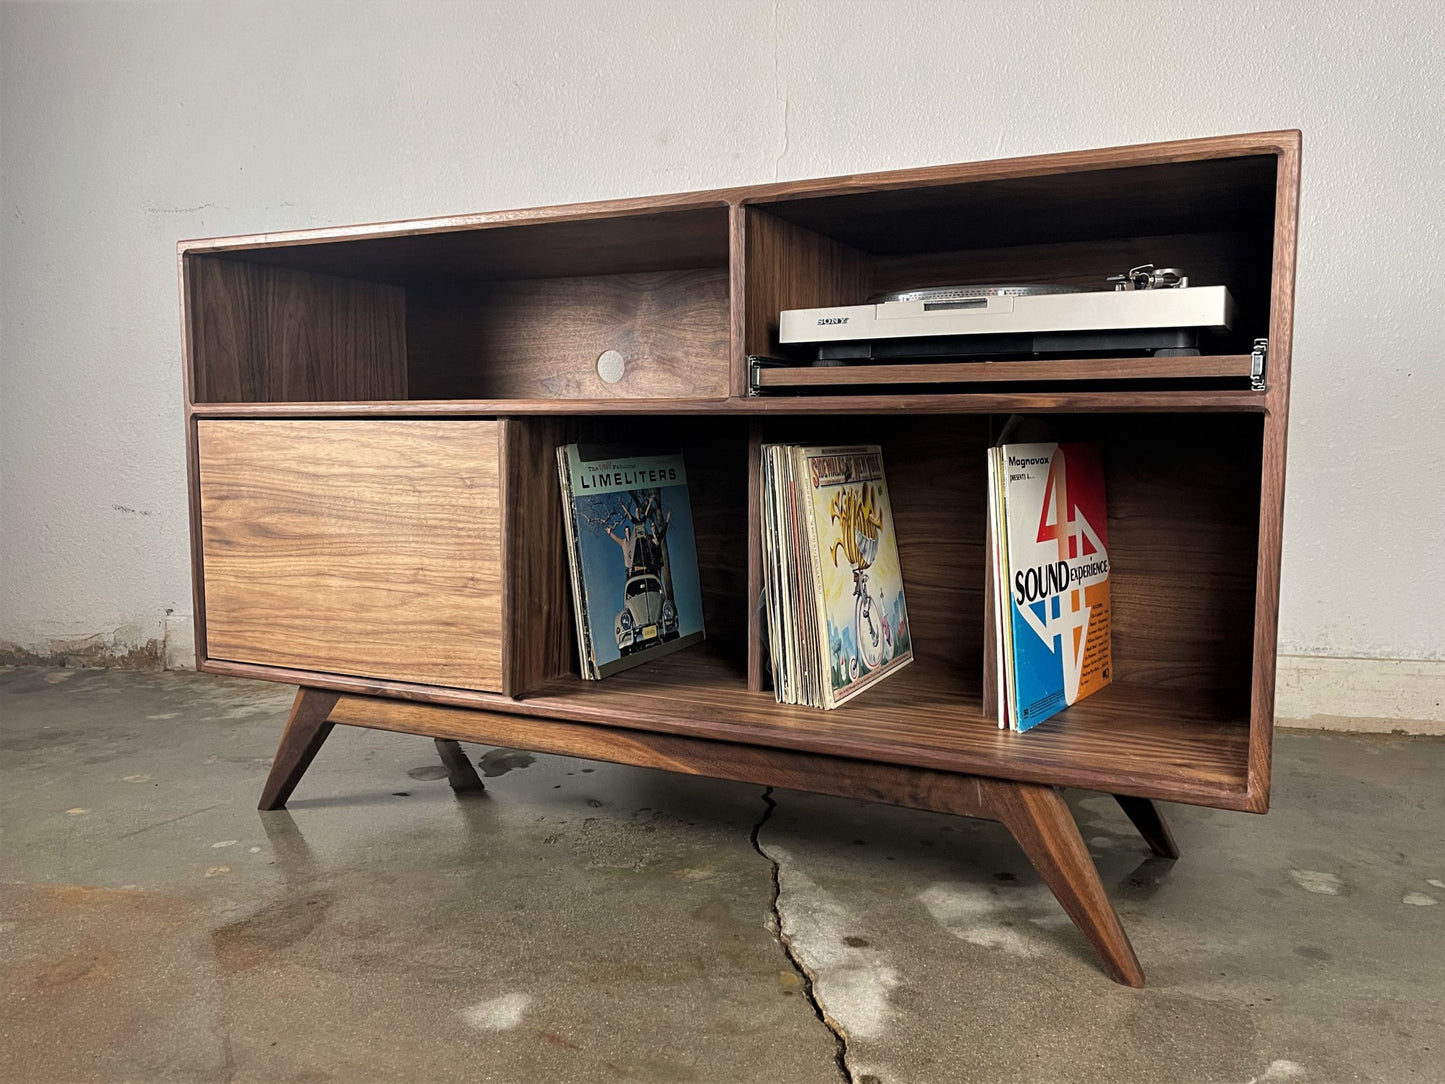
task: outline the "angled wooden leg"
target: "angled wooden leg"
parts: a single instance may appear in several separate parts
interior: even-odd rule
[[[443,738],[434,738],[435,746],[442,762],[448,773],[448,783],[454,793],[460,795],[485,791],[484,784],[469,760],[465,752],[457,741]]]
[[[1144,977],[1140,964],[1112,906],[1071,813],[1058,790],[1044,785],[989,779],[983,781],[994,815],[1008,828],[1074,923],[1095,948],[1113,981],[1133,987],[1143,987]]]
[[[263,811],[282,809],[334,726],[326,720],[339,698],[339,693],[301,686],[298,690],[257,808]]]
[[[1148,844],[1155,855],[1170,859],[1177,859],[1181,853],[1162,814],[1155,802],[1149,799],[1123,795],[1114,795],[1115,799]]]

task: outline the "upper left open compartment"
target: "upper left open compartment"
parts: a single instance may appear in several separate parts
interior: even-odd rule
[[[729,223],[727,205],[714,201],[652,211],[575,212],[568,217],[483,216],[466,222],[365,228],[338,236],[192,242],[181,246],[193,404],[373,402],[408,400],[723,400],[730,389]]]

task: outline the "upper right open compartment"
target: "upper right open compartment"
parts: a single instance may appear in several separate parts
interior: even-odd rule
[[[745,205],[746,256],[744,354],[780,361],[802,373],[817,360],[817,345],[779,343],[779,315],[782,310],[862,305],[887,294],[930,287],[993,284],[1049,284],[1093,291],[1112,291],[1107,279],[1144,264],[1182,269],[1193,287],[1225,286],[1236,304],[1231,329],[1203,334],[1198,345],[1205,358],[1234,357],[1246,363],[1256,340],[1269,336],[1278,154],[1255,145],[1244,155],[1197,158],[1130,164],[1119,158],[1084,161],[1073,155],[998,164],[997,170],[962,174],[945,169],[850,179],[794,195],[767,196]],[[1108,377],[1190,377],[1189,366],[1122,367]],[[986,379],[1001,383],[1023,378],[1028,369],[1016,367],[990,366]],[[778,391],[839,382],[815,369],[797,385],[782,379]],[[874,364],[869,371],[903,382],[903,367]],[[1083,369],[1053,368],[1058,380],[1080,380]],[[1224,375],[1220,364],[1197,367],[1206,379]],[[1051,379],[1049,368],[1033,367],[1043,380]],[[1083,350],[1078,357],[1111,355]],[[1003,360],[983,355],[968,361]],[[1047,360],[1069,361],[1064,353]]]

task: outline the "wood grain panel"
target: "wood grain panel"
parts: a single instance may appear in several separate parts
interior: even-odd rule
[[[709,420],[705,425],[683,419],[669,419],[677,446],[683,448],[688,476],[690,499],[698,551],[704,615],[708,637],[742,675],[746,673],[746,640],[750,605],[748,570],[748,424],[743,418]]]
[[[200,421],[198,427],[203,575],[207,612],[206,655],[215,658],[483,690],[501,689],[501,569],[497,423],[482,421]]]
[[[198,664],[204,660],[205,626],[205,603],[201,572],[202,553],[196,420],[192,413],[192,401],[195,384],[195,348],[192,333],[192,261],[177,253],[179,298],[181,315],[180,337],[185,408],[185,449],[191,596],[193,604],[192,628],[195,659]]]
[[[725,267],[692,270],[471,284],[410,291],[408,304],[409,396],[415,399],[724,399],[730,390],[728,276]],[[623,377],[615,383],[603,382],[597,371],[597,358],[606,350],[617,350],[626,362]]]
[[[981,711],[986,716],[997,718],[1002,677],[997,652],[997,603],[994,579],[996,565],[994,524],[991,512],[986,506],[984,517],[984,570],[982,582],[983,598],[981,644]],[[995,442],[991,439],[990,446]]]
[[[729,329],[730,341],[729,357],[731,370],[730,395],[734,397],[748,396],[749,392],[746,341],[746,309],[747,283],[749,278],[746,233],[747,211],[742,207],[735,204],[729,207],[729,279],[730,301]]]
[[[743,316],[745,355],[776,356],[779,312],[785,309],[864,303],[871,292],[871,270],[867,256],[812,230],[801,228],[757,208],[749,208],[744,222],[746,281],[745,311]]]
[[[398,287],[207,257],[190,258],[190,339],[195,401],[216,403],[381,400],[406,397],[405,293]]]
[[[577,648],[556,449],[576,439],[576,421],[545,417],[507,420],[502,423],[503,503],[505,550],[504,626],[509,630],[504,653],[504,692],[515,697],[557,676],[577,672]]]
[[[1097,171],[1144,166],[1185,165],[1213,160],[1270,157],[1287,154],[1291,147],[1298,149],[1300,134],[1298,130],[1271,131],[1169,141],[929,166],[824,178],[781,181],[734,191],[730,196],[746,203],[840,195],[886,194],[898,190],[969,184],[1012,178],[1032,178],[1059,175],[1084,175]],[[1163,190],[1157,194],[1166,200],[1179,194]]]
[[[982,646],[982,620],[985,559],[986,479],[985,468],[986,418],[970,418],[945,421],[911,419],[904,423],[891,420],[881,433],[885,468],[893,508],[915,657],[935,656],[966,672],[971,685],[978,677]]]

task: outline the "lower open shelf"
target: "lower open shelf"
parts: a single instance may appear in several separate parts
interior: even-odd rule
[[[983,713],[979,684],[939,661],[924,657],[832,712],[777,703],[770,691],[748,691],[744,667],[735,655],[704,644],[595,683],[570,675],[550,679],[522,699],[491,693],[206,659],[197,664],[202,672],[283,682],[363,696],[395,698],[399,712],[406,701],[432,703],[504,715],[560,720],[977,775],[1253,812],[1266,810],[1268,793],[1249,789],[1249,711],[1200,689],[1123,683],[1111,685],[1025,734],[1000,731],[994,718]]]
[[[1248,710],[1230,711],[1216,698],[1199,690],[1123,684],[1112,685],[1024,735],[999,730],[995,719],[982,713],[978,684],[941,661],[923,657],[833,712],[776,703],[770,691],[750,692],[736,658],[703,645],[595,683],[568,675],[548,682],[517,704],[531,714],[923,767],[1103,790],[1233,809],[1253,808],[1248,789]]]

